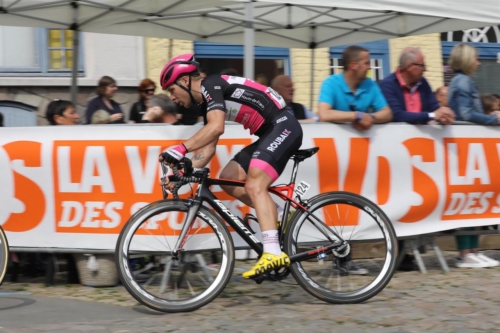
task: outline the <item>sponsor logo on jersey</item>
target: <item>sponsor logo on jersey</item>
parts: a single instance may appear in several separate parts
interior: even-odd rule
[[[285,140],[291,133],[292,132],[286,129],[267,147],[268,148],[266,149],[272,152],[274,152]]]
[[[207,102],[211,101],[212,99],[210,95],[206,90],[204,86],[202,86],[201,89],[202,94]]]
[[[215,91],[216,90],[220,90],[222,88],[219,86],[214,86]]]
[[[231,96],[233,98],[237,98],[237,99],[241,98],[242,94],[243,95],[245,91],[245,89],[243,89],[237,88],[233,93]]]
[[[284,116],[280,118],[276,121],[277,124],[288,119],[286,118],[288,117]]]
[[[260,155],[260,151],[255,151],[252,156],[252,158],[256,158]]]

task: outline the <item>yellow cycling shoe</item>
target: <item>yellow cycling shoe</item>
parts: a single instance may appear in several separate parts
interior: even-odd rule
[[[286,253],[282,252],[280,256],[264,252],[256,264],[250,270],[243,273],[242,277],[246,279],[251,278],[255,276],[263,274],[272,270],[284,267],[288,267],[291,263],[290,259]]]

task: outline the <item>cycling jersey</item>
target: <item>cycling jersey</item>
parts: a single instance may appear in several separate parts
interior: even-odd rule
[[[246,78],[223,75],[214,75],[203,80],[201,84],[201,91],[204,101],[201,105],[201,111],[207,123],[206,114],[212,110],[220,110],[226,113],[225,121],[234,121],[242,124],[245,129],[249,129],[251,134],[259,135],[259,140],[248,146],[241,151],[233,158],[247,173],[250,167],[258,168],[268,174],[273,181],[277,179],[284,169],[289,159],[301,146],[303,134],[300,124],[293,114],[285,109],[286,104],[283,98],[271,88],[259,84]]]
[[[225,121],[234,121],[242,124],[245,129],[249,129],[251,134],[261,135],[277,114],[279,114],[286,105],[284,99],[275,91],[272,88],[264,86],[246,78],[223,75],[212,75],[201,82],[201,91],[204,102],[201,109],[204,116],[212,110],[223,110],[226,114]]]

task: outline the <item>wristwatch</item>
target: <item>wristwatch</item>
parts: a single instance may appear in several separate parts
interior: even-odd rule
[[[363,116],[363,113],[359,111],[355,111],[356,113],[356,118],[355,122],[357,122],[361,120]]]

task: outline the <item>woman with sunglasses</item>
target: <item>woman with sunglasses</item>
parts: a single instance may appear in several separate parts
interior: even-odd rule
[[[156,87],[155,83],[151,79],[147,78],[141,81],[138,89],[139,95],[139,99],[131,108],[129,118],[129,123],[140,123],[144,114],[145,114],[148,108],[146,104],[147,102],[154,94]]]

